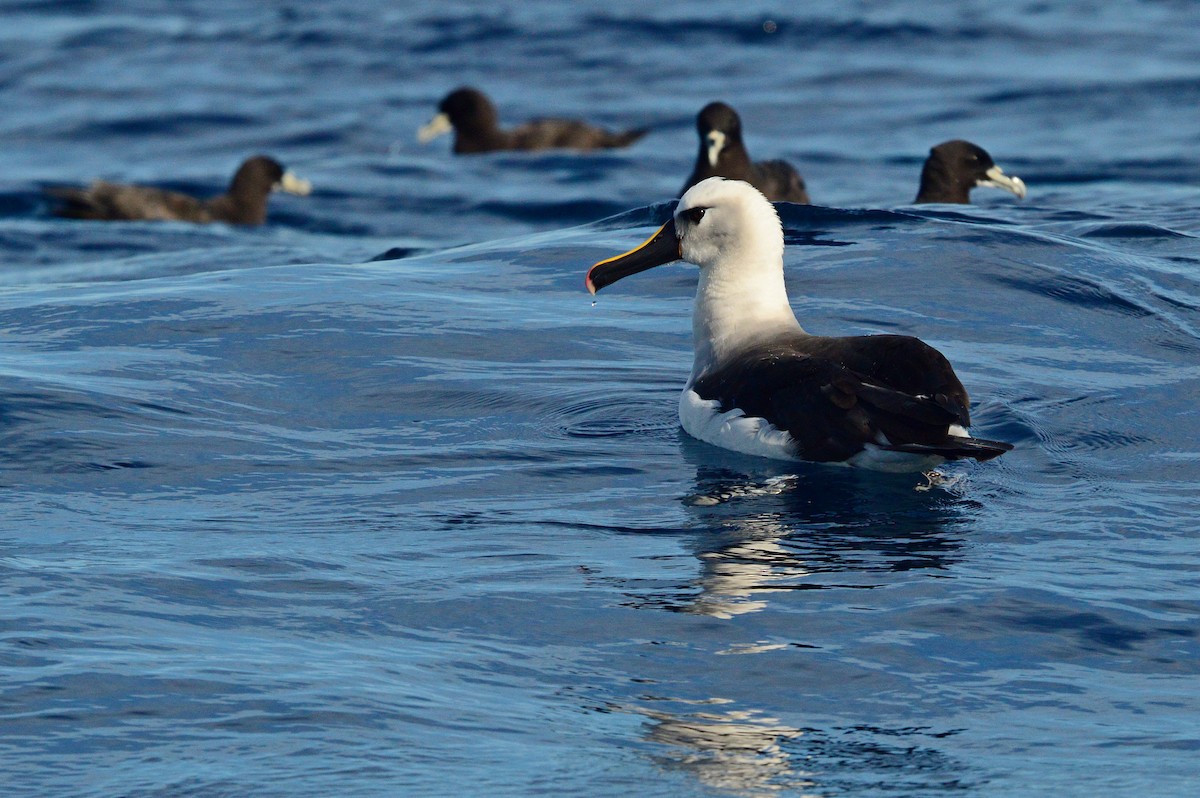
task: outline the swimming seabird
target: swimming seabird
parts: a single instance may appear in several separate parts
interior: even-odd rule
[[[768,200],[810,204],[804,180],[792,165],[780,159],[755,163],[751,161],[743,142],[740,117],[733,108],[722,102],[711,102],[698,113],[696,125],[700,140],[699,150],[693,172],[681,190],[681,194],[704,179],[716,176],[748,182],[765,195]]]
[[[789,304],[784,282],[782,225],[775,210],[762,194],[744,182],[711,177],[690,189],[679,201],[673,218],[637,249],[595,264],[586,275],[586,287],[593,293],[627,276],[680,259],[700,266],[693,317],[694,365],[678,405],[681,424],[687,433],[707,443],[744,453],[780,459],[820,461],[886,471],[925,471],[944,461],[965,458],[987,460],[1012,449],[1010,444],[969,437],[969,397],[944,355],[915,337],[896,335],[829,337],[811,335],[801,328]]]
[[[60,187],[47,189],[47,193],[65,203],[54,214],[68,218],[99,220],[171,220],[198,223],[223,222],[244,225],[258,225],[265,221],[268,195],[275,189],[302,196],[311,192],[311,184],[288,171],[275,159],[260,155],[245,160],[235,173],[227,193],[205,200],[180,193],[147,186],[117,184],[98,181],[85,188]]]
[[[1019,177],[1006,175],[983,148],[964,140],[949,140],[932,148],[922,170],[919,191],[914,203],[947,203],[970,204],[970,190],[977,186],[987,186],[1005,189],[1022,200],[1026,194],[1026,186]]]
[[[505,150],[530,150],[565,149],[588,150],[625,147],[642,137],[648,131],[641,129],[613,132],[576,120],[549,118],[536,119],[509,130],[501,130],[495,107],[487,96],[474,88],[462,87],[448,94],[439,105],[437,114],[418,131],[418,141],[426,143],[443,134],[453,131],[455,135],[453,150],[457,155]]]

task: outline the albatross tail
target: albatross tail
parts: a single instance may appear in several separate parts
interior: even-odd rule
[[[923,444],[879,445],[880,449],[911,454],[940,456],[950,460],[971,458],[981,462],[992,459],[1012,450],[1014,446],[1008,443],[969,437],[949,436],[945,442],[937,444]]]

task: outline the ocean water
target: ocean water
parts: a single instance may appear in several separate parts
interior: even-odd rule
[[[1200,115],[1200,6],[1190,2],[715,2],[661,7],[621,2],[427,3],[29,2],[0,2],[0,768],[3,796],[830,796],[1195,795],[1200,788],[1200,497]],[[635,277],[593,299],[582,288],[588,265],[637,244],[665,217],[695,155],[694,113],[715,98],[739,108],[752,156],[789,158],[805,174],[816,206],[783,206],[787,279],[797,317],[812,332],[917,334],[948,354],[973,396],[976,432],[1017,445],[999,461],[945,466],[946,482],[758,460],[701,445],[678,430],[675,399],[690,369],[693,268],[680,264]],[[312,197],[275,196],[264,228],[57,220],[41,191],[103,177],[215,194],[245,155],[271,152],[317,186]],[[421,147],[414,136],[445,92],[464,83],[487,89],[507,123],[546,114],[651,130],[627,151],[452,157],[446,139]],[[981,188],[973,206],[909,206],[927,148],[955,136],[972,139],[1030,185],[1026,201]]]

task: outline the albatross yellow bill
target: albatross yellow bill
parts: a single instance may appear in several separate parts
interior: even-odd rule
[[[623,278],[654,267],[681,259],[680,241],[673,218],[663,226],[639,246],[625,253],[599,262],[592,266],[586,275],[585,284],[589,292],[594,295],[599,290]]]

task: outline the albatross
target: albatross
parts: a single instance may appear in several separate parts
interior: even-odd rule
[[[680,198],[672,219],[635,250],[598,262],[586,273],[585,286],[593,294],[618,280],[659,265],[682,259],[700,267],[693,317],[694,364],[679,401],[679,417],[684,431],[701,441],[738,452],[784,460],[804,460],[895,472],[925,471],[951,459],[989,460],[1013,448],[1010,444],[970,437],[969,396],[944,355],[915,337],[896,335],[833,337],[811,335],[800,326],[789,303],[784,281],[782,225],[773,206],[760,192],[745,182],[713,177],[698,183]]]

